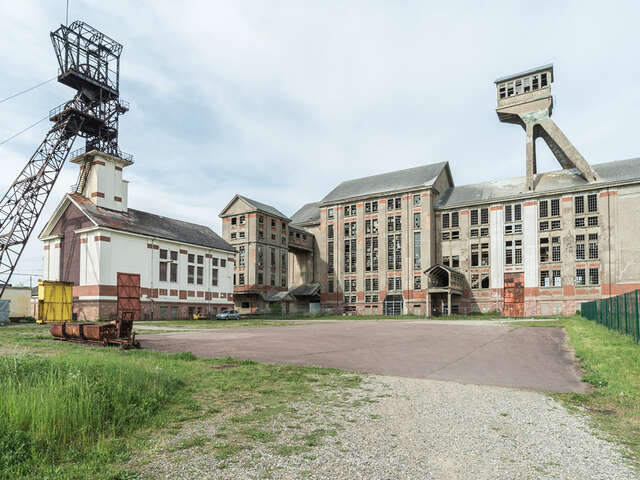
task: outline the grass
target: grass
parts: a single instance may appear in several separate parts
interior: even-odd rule
[[[640,345],[636,344],[631,337],[620,334],[594,322],[578,316],[560,318],[559,322],[523,322],[518,325],[535,326],[563,326],[568,335],[569,343],[584,370],[583,380],[593,385],[592,390],[586,393],[553,394],[553,395],[571,409],[579,408],[586,411],[594,421],[596,425],[628,450],[630,456],[636,465],[640,466]]]
[[[300,415],[292,405],[299,402],[323,407],[337,396],[336,392],[358,387],[361,381],[358,376],[330,369],[268,365],[228,358],[218,359],[198,359],[189,353],[171,355],[141,350],[124,350],[53,342],[45,328],[20,327],[0,330],[0,479],[134,479],[146,470],[151,446],[160,439],[170,439],[161,448],[178,456],[188,449],[206,449],[222,461],[258,444],[276,445],[288,442],[293,449],[307,449],[310,439],[301,437],[292,442],[283,439],[282,430],[274,427]],[[197,431],[178,439],[189,426],[200,422],[216,425],[216,435]]]

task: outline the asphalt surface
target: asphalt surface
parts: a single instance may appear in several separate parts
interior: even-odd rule
[[[565,345],[565,333],[561,328],[543,327],[521,327],[505,325],[464,325],[393,321],[385,322],[352,321],[348,322],[272,327],[223,329],[144,335],[139,335],[143,348],[166,352],[191,352],[199,357],[212,358],[227,356],[279,364],[309,365],[394,376],[450,381],[468,384],[490,385],[556,392],[584,392],[587,387],[580,379],[574,358]]]

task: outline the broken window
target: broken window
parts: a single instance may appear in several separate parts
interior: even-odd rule
[[[276,263],[276,257],[275,250],[276,249],[272,248],[270,250],[270,266],[274,267]]]
[[[547,231],[549,228],[549,222],[547,221],[543,221],[545,222],[540,222],[539,226],[539,230],[542,231]]]
[[[451,267],[454,268],[459,268],[459,256],[457,255],[455,255],[451,257]]]
[[[547,86],[547,73],[542,73],[540,76],[540,84],[541,88],[543,88]]]
[[[388,228],[387,228],[389,232],[395,231],[394,230],[394,218],[395,217],[391,216],[389,217],[388,218]]]
[[[446,266],[450,266],[450,257],[447,256],[442,258],[441,263]]]
[[[328,237],[329,239],[333,239],[334,237],[334,226],[335,225],[332,224],[328,225]]]
[[[371,211],[371,204],[370,202],[366,202],[365,205],[365,213],[370,213]]]
[[[334,280],[328,280],[328,293],[334,293]]]
[[[414,276],[414,290],[421,290],[421,276]]]
[[[394,279],[393,277],[389,277],[388,280],[388,290],[392,291],[393,290],[395,289],[395,284]]]
[[[481,277],[481,289],[488,289],[490,285],[489,282],[489,275],[485,274],[482,274]]]
[[[257,264],[260,268],[261,267],[264,265],[264,260],[263,247],[260,245],[258,245],[257,248]]]
[[[263,272],[258,272],[257,279],[258,277],[258,284],[260,285],[264,284]]]
[[[488,266],[489,264],[489,248],[488,243],[483,243],[481,246],[481,266]]]
[[[547,287],[551,286],[549,270],[542,270],[540,273],[540,286],[543,287]]]
[[[395,207],[396,209],[400,209],[401,207],[401,197],[397,197],[396,199],[395,197]]]
[[[420,232],[414,232],[414,236],[413,241],[414,245],[414,264],[413,269],[421,269],[421,236]]]
[[[451,227],[454,228],[458,228],[459,226],[459,212],[454,212],[452,213],[451,214]]]
[[[559,287],[562,285],[561,278],[561,271],[559,270],[552,270],[552,285],[555,287]]]
[[[245,225],[246,223],[246,217],[243,215],[239,217],[239,221],[240,225]]]
[[[419,194],[415,194],[417,195],[413,195],[413,205],[416,206],[420,206],[421,202],[421,198]]]
[[[489,236],[489,229],[486,227],[484,227],[480,229],[480,235],[481,237],[485,237]]]
[[[334,217],[334,209],[332,208],[328,208],[327,211],[327,215],[329,219],[333,219]]]
[[[599,254],[598,241],[598,234],[596,233],[591,233],[593,234],[589,234],[589,259],[598,259]]]
[[[499,96],[501,99],[506,97],[506,88],[505,84],[501,84],[499,87]]]
[[[515,264],[518,265],[522,264],[522,240],[515,240],[515,251],[514,249],[515,255]]]
[[[395,288],[396,290],[400,290],[402,289],[401,284],[401,277],[395,277]]]
[[[551,222],[551,230],[557,230],[561,228],[561,221],[559,220],[554,220],[552,221]]]
[[[413,220],[414,218],[414,229],[419,229],[420,227],[420,213],[414,213]]]
[[[540,262],[544,263],[549,261],[549,238],[540,238]]]
[[[515,81],[515,95],[523,93],[522,92],[522,81],[523,80],[519,79]]]
[[[372,204],[372,212],[377,212],[378,210],[378,203],[377,201],[373,201]]]
[[[586,285],[586,276],[584,267],[579,269],[576,269],[576,273],[575,282],[576,286],[582,286]]]
[[[387,210],[393,210],[394,208],[394,200],[395,199],[391,198],[387,200]]]
[[[531,88],[530,85],[530,77],[527,77],[523,79],[523,89],[524,93],[525,93],[529,92]]]
[[[396,231],[400,231],[401,229],[401,216],[396,216],[395,219],[395,229]]]
[[[589,271],[589,284],[592,285],[598,285],[599,283],[599,269],[597,268],[590,268]]]
[[[245,283],[245,275],[243,274],[239,274],[238,277],[238,284],[240,285],[244,285]]]
[[[473,273],[475,274],[471,274],[471,288],[474,289],[478,289],[479,287],[479,274]]]
[[[539,80],[538,75],[534,75],[532,78],[532,88],[533,90],[537,90],[539,87]]]
[[[240,266],[244,266],[245,264],[245,246],[240,246],[238,250],[238,265]],[[217,266],[217,258],[213,258],[212,260],[212,264],[213,266]]]
[[[471,229],[470,232],[470,237],[473,238],[477,238],[479,236],[479,232],[478,229]]]
[[[454,240],[459,239],[459,231],[457,230],[451,232],[451,239]]]
[[[471,266],[479,266],[479,248],[478,250],[479,245],[477,244],[472,244],[471,247]]]

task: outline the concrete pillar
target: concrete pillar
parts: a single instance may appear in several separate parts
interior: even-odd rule
[[[538,204],[535,200],[523,203],[523,260],[525,295],[525,303],[526,303],[527,288],[537,288],[539,280],[538,224]],[[525,313],[528,310],[525,304]],[[528,312],[525,314],[532,314]]]
[[[527,187],[530,191],[534,190],[535,184],[535,174],[537,173],[536,156],[534,130],[534,123],[526,123],[525,129],[526,133],[526,163],[527,183]]]
[[[451,293],[452,292],[448,291],[447,301],[448,311],[448,316],[452,315],[451,314]]]

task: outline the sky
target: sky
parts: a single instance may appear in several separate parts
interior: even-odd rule
[[[219,213],[237,192],[292,214],[305,203],[321,200],[340,181],[448,160],[457,185],[525,175],[525,136],[521,127],[497,122],[495,78],[551,62],[555,67],[553,118],[590,164],[640,156],[637,115],[640,110],[640,67],[637,38],[640,2],[552,1],[524,2],[334,1],[255,1],[69,0],[69,21],[80,19],[122,43],[120,96],[131,103],[131,110],[120,121],[120,149],[133,154],[136,163],[123,171],[129,185],[129,207],[203,224],[220,233]],[[57,64],[48,34],[65,21],[66,0],[0,0],[0,99],[56,76]],[[54,81],[0,105],[0,141],[44,117],[50,109],[72,98],[74,91]],[[49,127],[46,120],[0,148],[0,190],[5,191],[43,139]],[[42,271],[42,247],[36,236],[77,177],[77,165],[65,165],[16,271],[36,274]],[[540,139],[538,154],[539,171],[557,170],[559,165]],[[28,282],[28,277],[14,277],[12,283]]]

